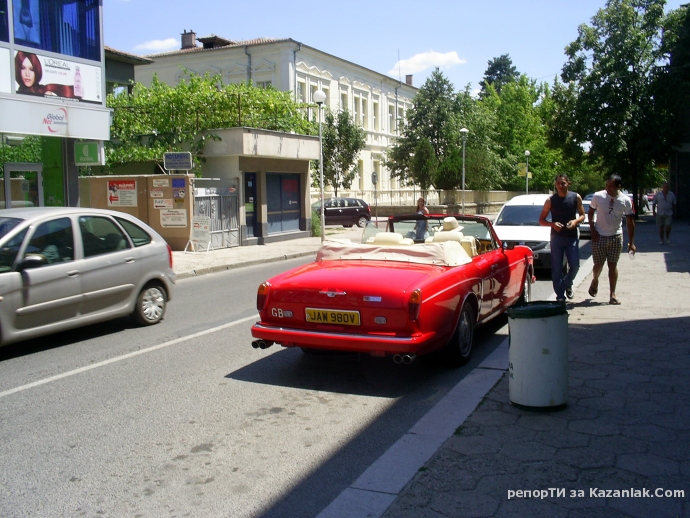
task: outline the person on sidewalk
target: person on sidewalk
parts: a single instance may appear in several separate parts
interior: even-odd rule
[[[557,301],[565,301],[565,298],[572,299],[574,295],[572,287],[573,281],[579,269],[579,239],[578,226],[584,219],[584,210],[581,197],[577,192],[568,191],[571,183],[567,174],[558,174],[554,182],[556,192],[545,201],[539,220],[540,226],[549,226],[551,230],[550,237],[552,282]],[[564,274],[563,269],[564,255],[567,261],[568,271]],[[552,221],[546,220],[550,212]]]
[[[668,182],[664,182],[661,190],[655,194],[652,205],[652,210],[653,214],[656,218],[656,223],[659,230],[659,244],[670,244],[670,235],[673,215],[676,207],[676,198],[674,193],[670,191]]]
[[[427,229],[428,223],[426,219],[421,219],[416,222],[414,240],[420,242],[424,241],[425,239],[429,237],[428,228]],[[430,213],[426,205],[425,199],[423,197],[419,197],[417,204],[417,209],[416,214],[427,215]]]
[[[616,289],[618,274],[617,265],[622,249],[623,242],[622,229],[622,217],[625,216],[628,236],[628,251],[634,254],[637,250],[634,241],[635,225],[632,204],[628,195],[621,193],[620,188],[622,184],[620,176],[613,174],[608,177],[606,184],[606,189],[595,193],[591,201],[588,215],[591,232],[591,241],[593,264],[593,277],[589,290],[590,296],[597,297],[599,278],[605,262],[608,266],[608,273],[610,289],[610,297],[609,304],[617,305],[621,302],[616,297]]]

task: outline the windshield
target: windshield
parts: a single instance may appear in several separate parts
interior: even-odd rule
[[[15,218],[0,217],[0,239],[3,237],[14,228],[23,220]]]
[[[539,217],[544,206],[532,205],[505,205],[496,220],[495,225],[512,226],[539,226]],[[551,221],[551,216],[550,215],[546,217],[547,221]]]

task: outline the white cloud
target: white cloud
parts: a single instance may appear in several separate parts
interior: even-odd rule
[[[170,50],[178,48],[180,44],[177,38],[169,38],[164,40],[151,40],[135,46],[133,50],[142,51],[151,51],[158,52]]]
[[[396,76],[400,73],[402,75],[411,74],[435,67],[448,68],[460,64],[466,63],[466,60],[459,57],[456,51],[443,53],[432,51],[417,54],[408,59],[401,60],[396,63],[394,68],[388,72],[389,75]]]

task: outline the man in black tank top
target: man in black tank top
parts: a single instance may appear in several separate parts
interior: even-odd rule
[[[570,181],[567,175],[559,174],[554,181],[556,191],[545,203],[539,219],[539,225],[551,227],[551,267],[553,287],[556,294],[556,301],[565,301],[566,296],[571,300],[574,295],[571,285],[579,269],[579,237],[578,226],[584,219],[584,209],[580,195],[569,191]],[[568,271],[565,275],[563,270],[564,256],[568,265]],[[551,213],[551,221],[546,219]]]

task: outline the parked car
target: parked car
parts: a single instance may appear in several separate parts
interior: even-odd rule
[[[550,232],[550,227],[539,225],[539,218],[545,202],[549,198],[549,194],[530,194],[516,196],[505,203],[494,221],[494,230],[502,242],[514,245],[524,245],[531,248],[534,258],[534,267],[538,269],[551,269]],[[551,221],[550,213],[546,220]]]
[[[0,210],[0,345],[48,334],[131,314],[142,325],[156,324],[163,318],[168,301],[172,300],[175,277],[172,267],[172,251],[162,237],[141,221],[125,213],[107,210],[79,208],[36,207]]]
[[[582,238],[586,238],[591,239],[591,229],[589,223],[588,213],[590,206],[590,200],[583,200],[583,207],[585,215],[585,220],[578,226],[581,239]],[[594,217],[596,218],[596,213]]]
[[[385,231],[369,223],[363,233],[363,243],[327,241],[318,252],[315,262],[290,270],[261,284],[257,293],[257,307],[261,319],[252,327],[253,347],[263,349],[277,343],[285,347],[300,347],[306,354],[321,350],[354,352],[380,356],[392,356],[396,363],[410,363],[416,356],[442,350],[450,362],[460,364],[467,362],[472,350],[475,327],[487,322],[521,300],[529,301],[533,279],[532,251],[523,245],[502,247],[488,219],[478,216],[413,215],[389,217]],[[423,240],[414,238],[425,233]]]
[[[336,197],[324,201],[325,225],[342,225],[346,227],[350,227],[356,225],[363,228],[371,218],[371,211],[369,206],[364,200],[353,198],[348,198]],[[320,200],[312,205],[312,211],[320,214]]]

